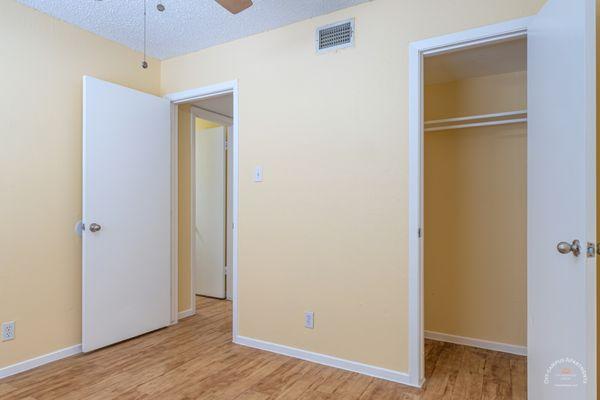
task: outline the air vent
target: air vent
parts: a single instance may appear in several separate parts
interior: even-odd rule
[[[354,47],[355,25],[354,19],[336,23],[318,28],[316,34],[316,49],[317,53],[321,53],[338,49]]]

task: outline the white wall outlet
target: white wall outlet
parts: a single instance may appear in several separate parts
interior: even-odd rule
[[[309,312],[305,312],[304,317],[304,324],[305,328],[312,329],[314,329],[314,312],[310,311]]]
[[[8,322],[2,323],[1,327],[1,331],[2,341],[6,341],[13,340],[15,337],[15,323],[14,321],[10,321]]]
[[[263,180],[263,171],[262,166],[257,166],[255,167],[254,178],[254,182],[262,182]]]

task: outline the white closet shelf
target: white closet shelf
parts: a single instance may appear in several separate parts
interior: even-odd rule
[[[477,127],[493,126],[498,125],[503,125],[527,122],[527,110],[521,110],[517,111],[489,114],[485,114],[460,117],[425,121],[425,132],[429,132]],[[460,124],[460,122],[468,122],[464,123]]]

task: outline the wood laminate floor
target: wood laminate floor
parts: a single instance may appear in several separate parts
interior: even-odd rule
[[[150,399],[172,400],[212,399],[260,400],[289,399],[309,400],[422,399],[436,400],[497,399],[526,399],[526,358],[440,342],[426,341],[426,385],[422,390],[275,354],[231,344],[231,303],[198,297],[198,315],[182,320],[179,324],[88,354],[71,357],[0,381],[0,400],[19,400]]]

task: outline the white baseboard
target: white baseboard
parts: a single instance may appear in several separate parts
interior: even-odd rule
[[[527,355],[527,347],[496,342],[447,334],[429,331],[425,331],[425,338],[438,341],[445,342],[474,347],[490,350],[525,356]]]
[[[178,319],[183,319],[195,315],[195,310],[191,309],[189,309],[178,313]]]
[[[365,364],[358,362],[346,360],[331,356],[286,346],[264,341],[241,336],[234,337],[234,343],[245,346],[288,356],[332,367],[362,374],[394,382],[411,386],[409,375],[406,373]]]
[[[19,373],[24,372],[43,365],[81,353],[82,349],[80,344],[69,347],[44,355],[14,364],[0,369],[0,379],[8,377]]]

